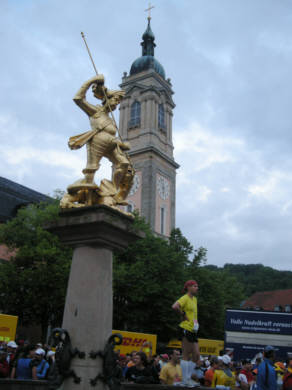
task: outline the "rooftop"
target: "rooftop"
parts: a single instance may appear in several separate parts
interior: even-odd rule
[[[22,206],[27,205],[31,203],[37,203],[43,201],[49,201],[50,197],[47,196],[29,188],[7,179],[0,176],[0,223],[6,222],[8,220],[16,216],[18,209]]]
[[[258,292],[254,294],[249,298],[245,301],[242,307],[247,309],[248,308],[268,310],[274,311],[276,307],[281,307],[284,311],[286,306],[292,307],[292,289],[288,289],[284,290],[278,290],[272,291]]]

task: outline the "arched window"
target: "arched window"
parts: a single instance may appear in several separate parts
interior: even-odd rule
[[[160,129],[164,129],[166,128],[165,123],[165,113],[164,109],[163,104],[159,104],[158,111],[158,126]]]
[[[130,119],[129,123],[129,127],[136,127],[140,126],[141,114],[141,106],[140,102],[136,101],[132,104],[131,108]]]

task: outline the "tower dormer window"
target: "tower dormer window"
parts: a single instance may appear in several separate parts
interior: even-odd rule
[[[164,130],[166,129],[165,122],[165,113],[164,109],[163,104],[159,104],[158,111],[158,125],[159,129],[163,129]]]
[[[129,123],[129,127],[138,127],[140,126],[141,116],[141,106],[140,102],[136,101],[135,100],[131,106],[130,119]]]

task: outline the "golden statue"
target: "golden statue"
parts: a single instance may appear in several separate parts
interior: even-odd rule
[[[86,144],[87,152],[87,166],[82,170],[85,177],[68,186],[67,192],[61,200],[60,204],[61,208],[69,208],[87,206],[98,204],[104,204],[122,211],[118,206],[123,205],[127,205],[126,199],[131,188],[135,171],[129,157],[126,151],[130,149],[129,143],[125,142],[116,137],[117,128],[114,118],[110,118],[109,114],[113,112],[124,97],[125,92],[120,90],[108,90],[104,84],[104,76],[100,74],[95,76],[83,84],[75,96],[73,100],[89,117],[92,130],[82,134],[70,137],[68,144],[71,149],[78,149]],[[113,172],[112,181],[105,179],[102,180],[99,186],[94,182],[95,173],[99,168],[102,157],[108,158],[113,164]],[[94,96],[102,101],[101,105],[93,105],[86,101],[86,93],[91,86],[92,90]]]

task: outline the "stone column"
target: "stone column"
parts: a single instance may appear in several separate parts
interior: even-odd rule
[[[65,210],[61,212],[59,221],[52,226],[48,227],[48,230],[58,235],[62,242],[73,247],[73,255],[68,286],[62,327],[69,332],[73,346],[86,353],[86,359],[73,358],[71,367],[81,379],[81,384],[76,384],[71,377],[64,381],[63,390],[78,390],[93,389],[89,380],[95,378],[97,374],[101,373],[102,361],[99,357],[94,360],[89,358],[89,351],[103,350],[107,340],[110,336],[112,331],[112,314],[113,310],[112,287],[112,256],[113,250],[126,248],[130,243],[143,236],[143,233],[136,233],[133,228],[133,219],[109,207],[101,205],[97,206]],[[95,389],[103,389],[106,387],[99,381]]]

